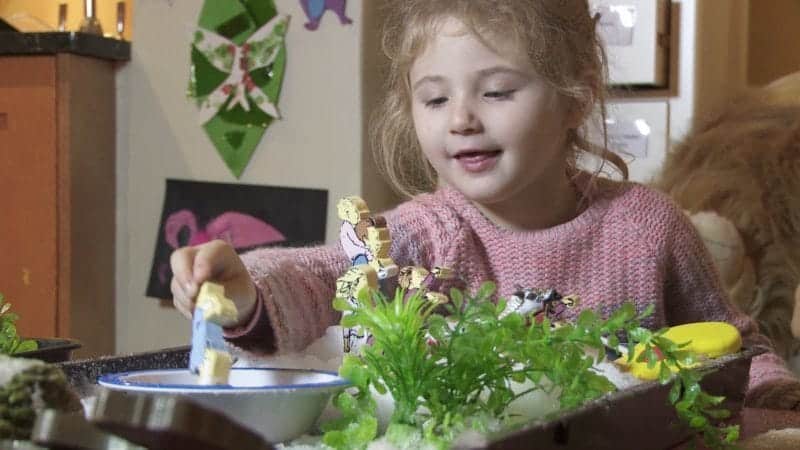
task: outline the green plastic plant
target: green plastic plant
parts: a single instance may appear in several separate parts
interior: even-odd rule
[[[652,332],[640,326],[641,320],[653,312],[652,306],[639,315],[631,303],[626,303],[604,320],[594,311],[586,310],[580,313],[576,321],[553,327],[547,320],[530,322],[518,314],[502,315],[506,301],[491,302],[495,284],[485,283],[474,297],[452,289],[449,303],[442,305],[430,302],[421,291],[408,296],[400,289],[391,300],[379,292],[361,291],[354,306],[344,299],[334,299],[334,308],[347,313],[342,318],[342,327],[362,326],[373,338],[372,345],[363,347],[358,354],[346,354],[339,373],[352,382],[356,389],[338,394],[333,403],[342,411],[342,418],[323,425],[323,442],[330,447],[342,449],[361,449],[377,437],[376,403],[369,392],[390,393],[396,405],[385,435],[392,443],[399,444],[414,441],[431,448],[447,448],[457,435],[468,428],[491,434],[493,424],[513,424],[507,412],[508,404],[531,391],[515,392],[511,383],[530,382],[537,389],[559,393],[560,414],[614,390],[615,386],[592,367],[605,356],[604,336],[609,346],[618,346],[617,334],[624,331],[629,337],[629,356],[638,342],[646,348],[641,357],[651,365],[661,364],[661,383],[674,382],[669,398],[681,418],[702,434],[706,443],[714,448],[726,447],[738,438],[738,427],[716,427],[713,420],[726,417],[728,412],[718,407],[723,398],[708,395],[699,387],[702,372],[688,367],[694,360],[682,347],[663,337],[664,330]],[[674,378],[667,364],[679,368]],[[438,307],[445,309],[446,316],[436,313]],[[665,358],[656,358],[659,351]]]
[[[690,342],[678,344],[662,336],[666,329],[655,332],[641,328],[634,331],[633,341],[640,343],[644,349],[637,359],[638,362],[647,362],[649,369],[659,365],[659,381],[663,384],[673,382],[669,395],[669,401],[674,406],[679,417],[702,437],[704,445],[709,448],[725,448],[732,447],[739,437],[739,426],[717,426],[714,422],[730,417],[730,412],[719,405],[726,399],[722,396],[713,396],[703,391],[699,383],[705,374],[702,369],[692,367],[696,359],[692,353],[683,350]],[[677,374],[673,377],[670,367],[677,368]],[[629,362],[632,358],[633,352],[629,346]]]
[[[5,301],[4,295],[0,292],[0,354],[11,355],[23,352],[37,350],[37,343],[35,340],[23,339],[18,336],[15,324],[19,317],[10,311],[11,304]]]

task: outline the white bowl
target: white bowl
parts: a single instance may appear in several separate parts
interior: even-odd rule
[[[198,385],[198,377],[185,369],[139,371],[104,375],[99,378],[98,384],[111,389],[152,394],[183,395],[203,405],[226,414],[230,418],[259,433],[269,442],[276,443],[287,441],[308,432],[317,420],[333,394],[349,386],[349,382],[333,372],[303,369],[257,368],[233,368],[230,374],[228,385]]]

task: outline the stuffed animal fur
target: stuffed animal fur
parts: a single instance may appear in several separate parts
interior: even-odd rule
[[[664,167],[652,184],[669,194],[690,216],[703,237],[720,270],[724,284],[736,305],[756,319],[763,333],[772,339],[778,353],[788,358],[800,350],[800,317],[793,319],[793,313],[800,314],[798,283],[800,279],[800,72],[764,89],[758,90],[738,99],[719,114],[698,126],[668,154]],[[698,215],[703,212],[712,213],[717,217]]]
[[[752,300],[753,296],[757,295],[755,273],[752,261],[748,255],[744,242],[739,232],[731,221],[712,211],[702,211],[694,214],[687,214],[704,242],[718,269],[724,287],[735,304],[757,307]],[[760,310],[746,310],[748,314],[754,317],[760,315]]]

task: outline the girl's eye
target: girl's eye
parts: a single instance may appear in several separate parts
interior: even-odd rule
[[[434,108],[439,106],[443,104],[447,101],[447,98],[443,97],[438,97],[436,98],[435,98],[425,102],[425,106],[428,107]]]
[[[512,97],[516,90],[511,90],[497,91],[490,91],[485,93],[483,97],[494,99],[508,99]]]

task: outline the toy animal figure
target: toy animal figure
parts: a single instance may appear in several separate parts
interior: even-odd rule
[[[543,315],[551,320],[558,320],[563,312],[576,306],[579,301],[578,296],[573,294],[571,295],[563,296],[553,289],[548,289],[541,293],[542,301],[544,305]]]
[[[539,290],[538,289],[517,287],[517,290],[508,299],[505,309],[501,312],[500,317],[504,317],[512,313],[516,313],[528,317],[533,317],[539,321],[546,317],[552,321],[558,320],[565,310],[573,307],[580,301],[576,295],[563,296],[553,289]]]
[[[367,264],[369,261],[369,250],[365,242],[365,234],[358,235],[357,228],[361,223],[369,219],[370,212],[364,200],[356,196],[351,196],[340,199],[337,205],[337,209],[338,217],[343,221],[340,230],[339,240],[346,254],[350,258],[352,265]]]
[[[378,280],[376,271],[372,266],[365,264],[361,264],[352,267],[336,281],[336,297],[346,299],[353,307],[357,304],[356,299],[359,292],[363,289],[377,289],[378,285]],[[343,328],[343,349],[345,353],[355,352],[359,348],[367,343],[369,337],[363,330],[354,328]]]
[[[348,300],[352,308],[357,306],[356,296],[364,288],[375,290],[379,289],[379,280],[386,280],[397,275],[399,269],[389,255],[391,239],[385,218],[381,216],[372,216],[366,202],[358,196],[348,196],[340,200],[337,204],[338,217],[343,220],[340,231],[340,242],[346,254],[350,259],[353,266],[337,280],[336,297]],[[343,346],[345,353],[355,351],[370,339],[363,331],[346,327],[343,331]]]
[[[537,314],[544,309],[543,297],[539,295],[533,288],[524,288],[518,287],[516,291],[511,295],[507,301],[505,309],[501,312],[500,317],[502,318],[512,313],[516,313],[525,316],[532,314]]]
[[[399,270],[397,282],[398,286],[406,291],[406,296],[410,295],[419,290],[423,290],[426,298],[430,301],[437,303],[446,303],[450,299],[441,291],[445,290],[444,283],[461,280],[456,277],[454,272],[450,269],[441,267],[433,267],[430,271],[420,266],[406,266]]]
[[[377,272],[378,279],[383,280],[398,274],[399,268],[389,256],[391,241],[388,228],[383,227],[369,226],[366,230],[366,244],[371,257],[369,263]]]
[[[318,28],[321,18],[326,10],[334,12],[338,17],[341,24],[351,24],[352,20],[346,16],[346,0],[300,0],[300,3],[309,21],[304,25],[306,29],[313,31]]]

